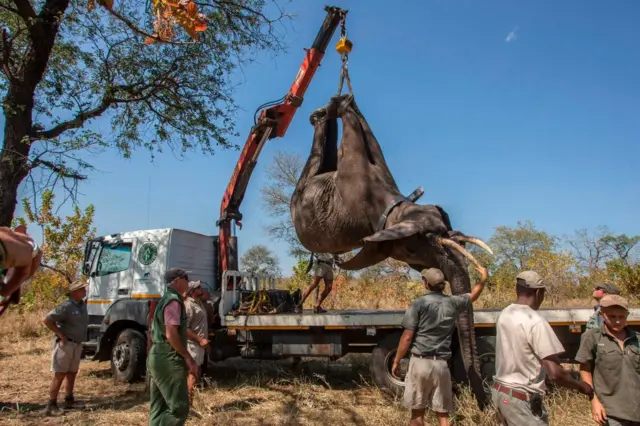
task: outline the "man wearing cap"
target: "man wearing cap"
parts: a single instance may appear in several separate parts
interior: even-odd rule
[[[422,270],[421,275],[424,285],[430,292],[414,301],[405,314],[402,324],[405,329],[401,338],[392,368],[392,374],[397,377],[400,362],[410,349],[411,355],[406,376],[403,405],[411,411],[411,426],[423,426],[426,407],[436,412],[439,426],[448,426],[448,414],[453,411],[452,385],[449,367],[447,362],[452,356],[451,347],[452,333],[459,315],[470,307],[472,303],[477,300],[484,287],[488,272],[483,268],[479,270],[482,278],[474,287],[471,293],[451,296],[443,294],[446,285],[445,276],[439,269],[431,268]]]
[[[580,374],[583,380],[593,386],[595,395],[591,402],[593,420],[601,425],[618,426],[640,426],[640,333],[632,330],[627,326],[628,304],[627,299],[615,294],[608,294],[600,299],[600,311],[604,321],[603,326],[587,330],[582,336],[576,359],[580,364]]]
[[[187,349],[187,317],[183,299],[188,289],[189,278],[187,272],[178,268],[171,268],[165,273],[164,278],[168,286],[155,311],[151,330],[152,344],[147,360],[148,372],[150,376],[150,425],[184,425],[189,414],[189,397],[187,383],[187,373],[197,374],[198,367]]]
[[[534,271],[524,271],[516,276],[516,288],[517,300],[502,310],[496,323],[496,333],[495,365],[496,371],[492,393],[492,400],[499,419],[503,425],[548,425],[548,414],[543,403],[543,397],[546,392],[545,376],[547,375],[555,382],[565,387],[577,390],[591,397],[593,393],[591,386],[583,381],[575,381],[570,374],[560,363],[559,354],[563,353],[564,349],[548,322],[541,317],[537,312],[543,302],[545,293],[545,285],[539,274]]]
[[[70,284],[68,292],[69,297],[45,316],[41,322],[54,333],[52,344],[52,359],[51,370],[54,374],[50,389],[50,397],[46,409],[46,415],[60,415],[62,411],[57,404],[57,399],[63,380],[66,380],[65,408],[72,408],[80,405],[75,403],[73,391],[76,377],[79,367],[82,351],[82,342],[86,341],[88,326],[88,316],[86,304],[83,300],[86,296],[86,288],[88,284],[87,280],[81,279]]]
[[[203,302],[204,291],[200,281],[190,281],[185,302],[185,306],[187,317],[187,334],[188,338],[187,349],[190,354],[194,359],[198,367],[198,374],[189,374],[188,379],[188,385],[190,404],[193,402],[193,392],[196,384],[200,376],[200,370],[205,358],[205,350],[209,348],[207,314]]]
[[[620,290],[614,285],[610,283],[601,283],[596,286],[593,293],[592,297],[596,300],[596,305],[594,308],[594,313],[589,319],[586,324],[586,330],[596,327],[601,327],[603,323],[603,319],[600,313],[600,305],[599,303],[602,298],[608,294],[620,295]]]

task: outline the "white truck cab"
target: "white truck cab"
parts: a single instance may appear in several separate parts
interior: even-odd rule
[[[188,271],[190,280],[201,280],[209,285],[212,292],[217,281],[217,236],[209,236],[173,228],[116,233],[94,239],[86,243],[83,272],[89,279],[87,304],[90,321],[88,341],[84,345],[85,353],[94,353],[93,359],[101,361],[111,359],[112,369],[117,377],[130,382],[144,374],[144,362],[140,366],[138,361],[146,354],[146,334],[150,301],[159,299],[167,288],[163,278],[167,268],[178,267]]]

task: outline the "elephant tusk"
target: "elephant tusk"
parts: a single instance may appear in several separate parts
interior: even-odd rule
[[[489,253],[489,254],[494,255],[494,254],[489,246],[484,242],[478,238],[466,236],[458,235],[450,238],[453,239],[451,240],[458,242],[462,241],[477,245]]]
[[[454,241],[450,239],[442,238],[438,237],[437,242],[444,246],[450,247],[458,251],[468,259],[477,269],[482,269],[482,267],[476,259],[464,248]]]

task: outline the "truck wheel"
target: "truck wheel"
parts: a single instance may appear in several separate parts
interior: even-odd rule
[[[372,357],[370,367],[370,373],[375,384],[384,392],[393,398],[402,397],[404,390],[404,380],[409,364],[409,357],[405,357],[401,362],[398,374],[401,379],[396,378],[392,376],[391,370],[400,340],[401,333],[394,333],[388,335],[381,340],[372,352]]]
[[[122,382],[131,383],[140,379],[144,375],[146,366],[145,364],[146,352],[145,338],[143,334],[137,330],[133,329],[125,329],[119,333],[117,338],[113,346],[111,356],[111,367],[112,373],[115,379]]]

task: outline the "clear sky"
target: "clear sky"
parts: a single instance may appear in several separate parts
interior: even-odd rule
[[[640,157],[640,63],[640,2],[629,0],[610,3],[578,0],[522,2],[504,1],[334,1],[330,4],[349,9],[347,27],[355,48],[350,57],[350,70],[357,102],[381,144],[390,167],[402,192],[406,194],[423,185],[425,193],[419,203],[438,203],[448,211],[455,229],[488,239],[496,227],[530,219],[540,229],[557,235],[570,234],[576,229],[607,225],[615,232],[640,233],[640,182],[634,168]],[[100,168],[81,187],[80,205],[95,204],[98,234],[149,228],[174,227],[215,235],[221,198],[240,154],[236,151],[220,151],[210,158],[191,151],[182,161],[167,150],[152,162],[143,149],[125,161],[114,151],[90,160]],[[283,243],[271,242],[262,227],[267,221],[259,196],[265,167],[278,149],[308,155],[313,136],[308,114],[325,103],[337,90],[340,61],[333,47],[338,39],[337,33],[285,138],[269,141],[259,160],[242,207],[244,228],[238,231],[240,253],[256,243],[265,243],[279,255],[283,271],[288,274],[293,263]],[[254,110],[262,103],[280,98],[288,90],[303,58],[303,48],[310,46],[325,16],[324,2],[297,0],[288,8],[298,16],[286,34],[287,54],[274,59],[266,55],[244,72],[246,79],[236,92],[236,101],[244,110],[237,116],[238,144],[242,145],[252,125]]]

